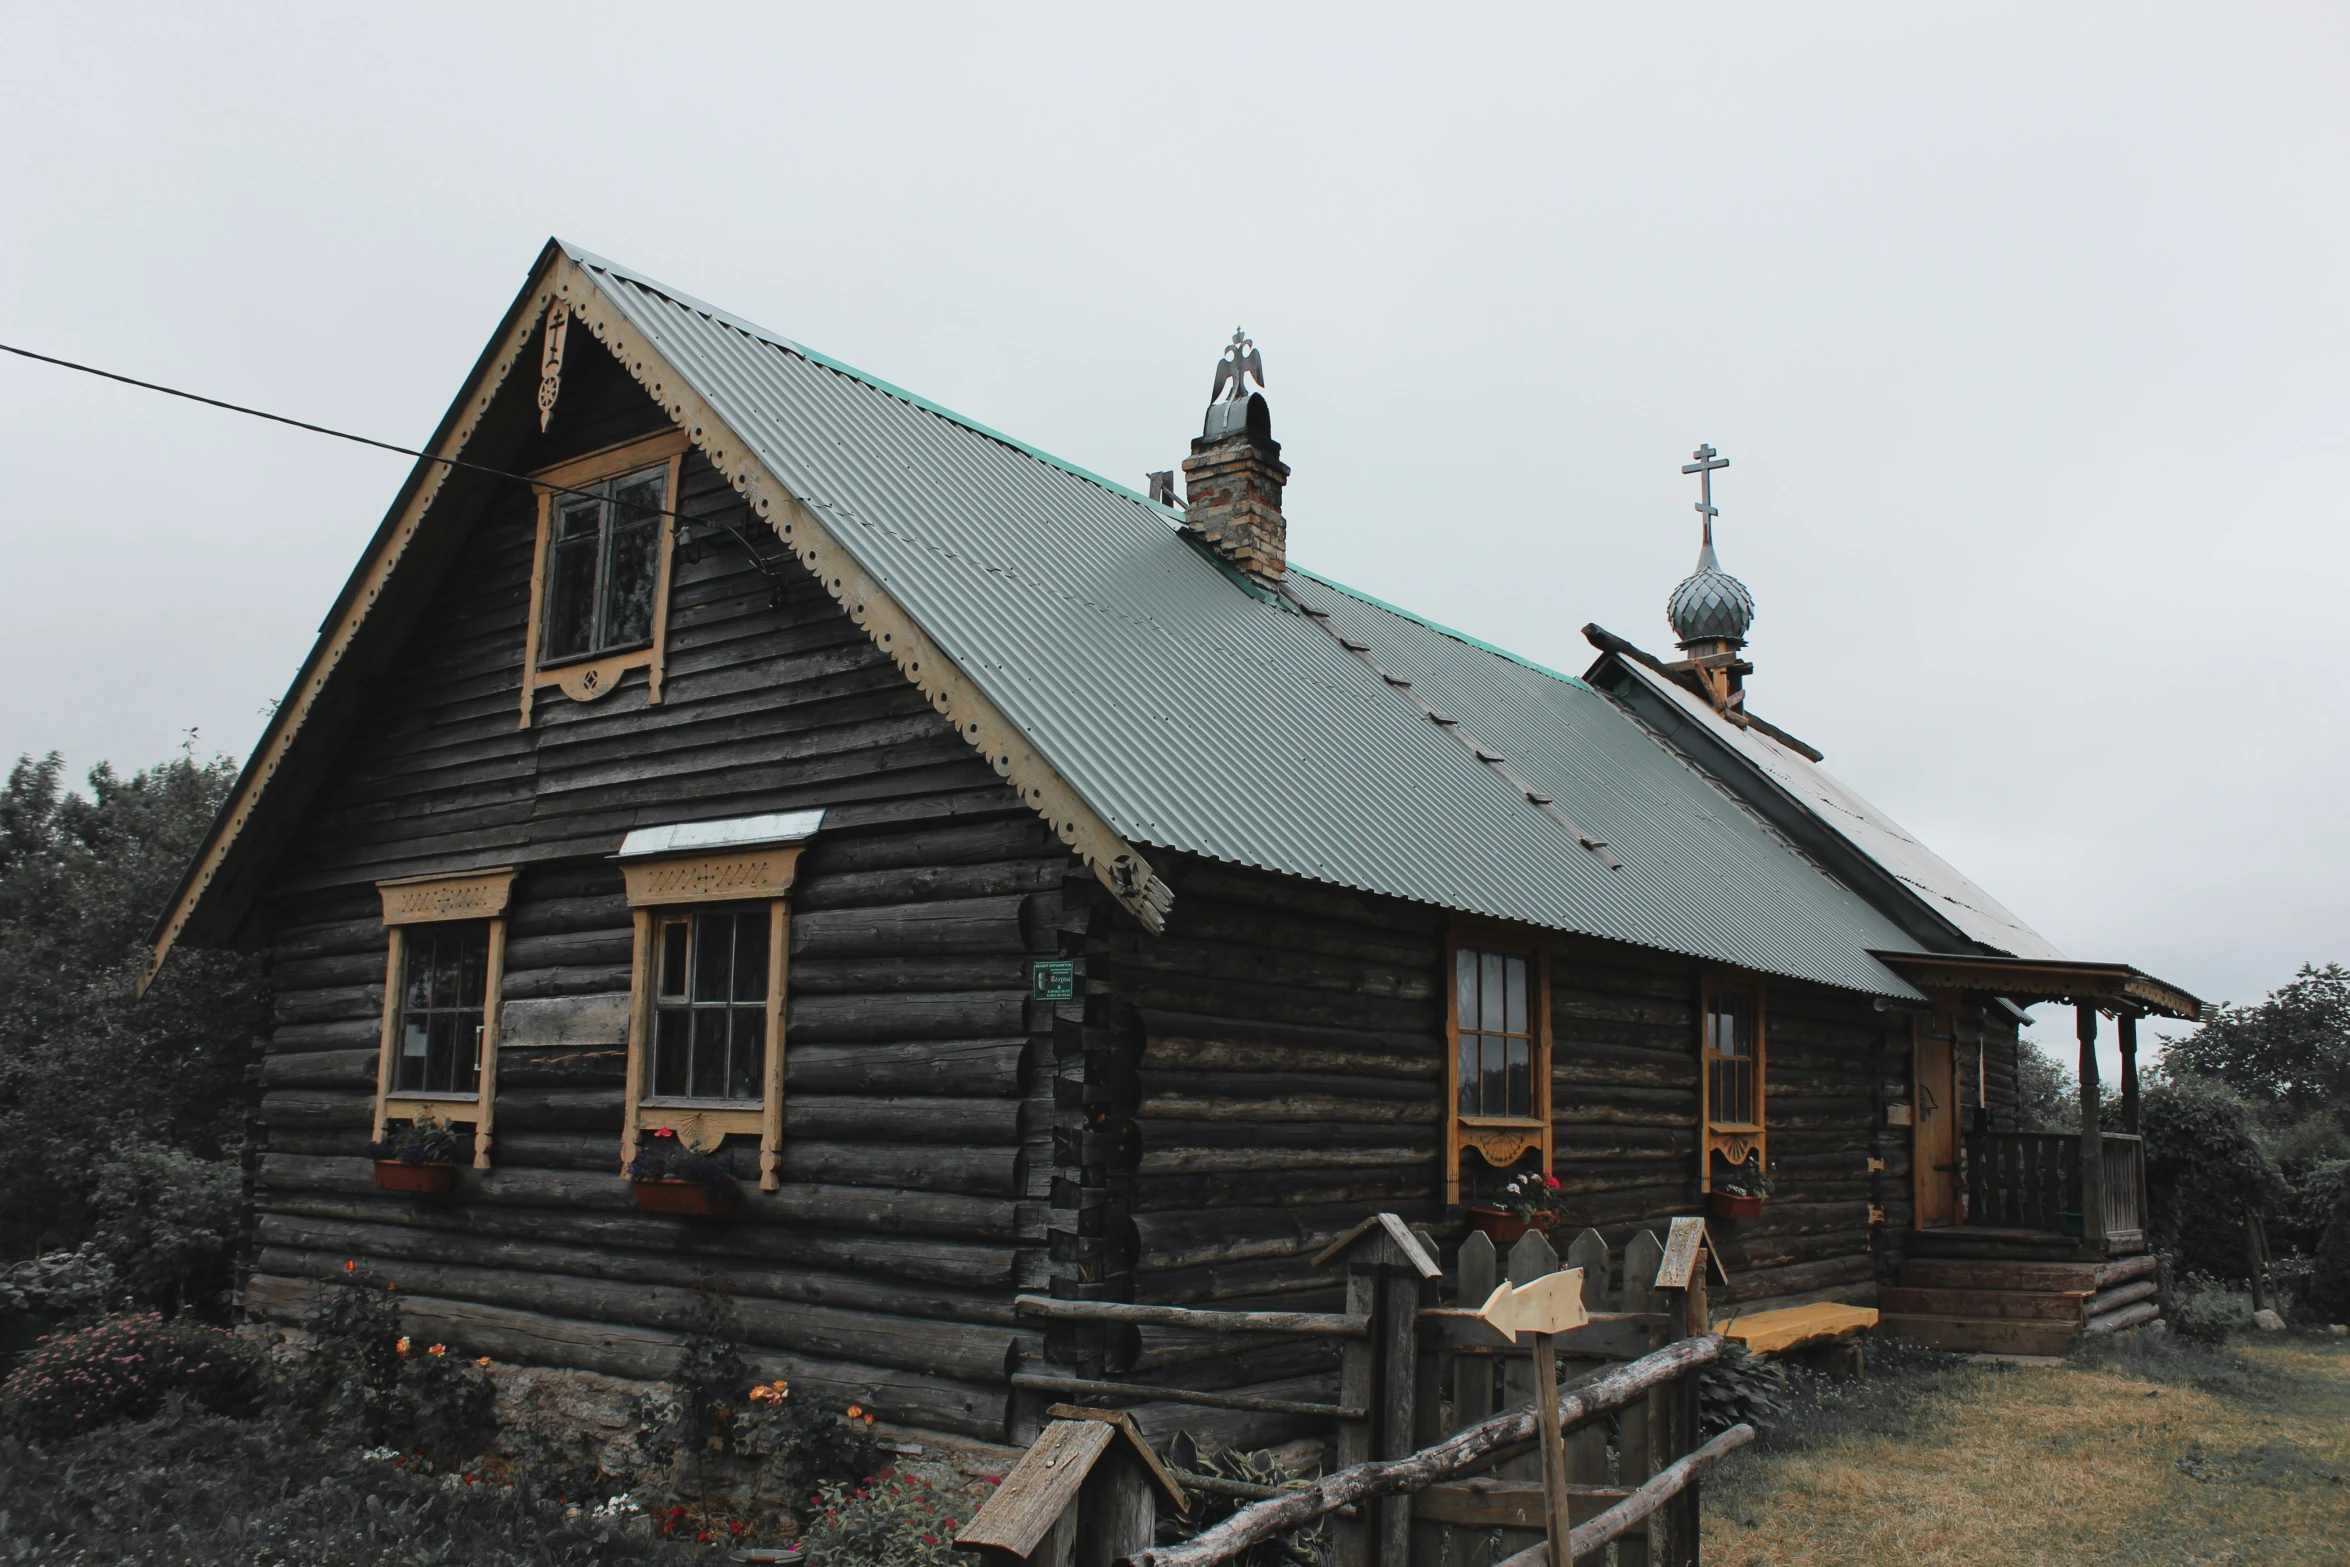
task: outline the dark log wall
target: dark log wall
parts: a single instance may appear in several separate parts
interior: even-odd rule
[[[535,509],[519,485],[493,499],[282,864],[267,901],[278,996],[261,1100],[257,1252],[244,1300],[256,1315],[298,1318],[311,1280],[355,1259],[394,1280],[417,1323],[476,1352],[636,1376],[659,1375],[672,1357],[698,1268],[718,1267],[758,1360],[812,1392],[866,1403],[886,1419],[985,1438],[1002,1436],[1015,1289],[1050,1284],[1044,1220],[1053,1143],[1052,1016],[1027,1002],[1030,957],[1056,953],[1069,855],[794,562],[778,606],[738,545],[704,529],[704,559],[675,570],[665,702],[647,705],[641,670],[594,705],[543,692],[532,729],[516,727]],[[618,1170],[631,921],[611,855],[630,826],[816,806],[828,808],[793,895],[783,1190],[757,1193],[755,1149],[735,1150],[747,1187],[738,1219],[716,1225],[639,1213]],[[368,1130],[385,972],[378,878],[519,863],[510,920],[492,1172],[465,1172],[455,1199],[428,1203],[378,1193],[358,1149]],[[502,461],[525,469],[661,427],[656,409],[577,332],[552,435]],[[703,517],[737,505],[716,473],[689,457],[681,511]]]

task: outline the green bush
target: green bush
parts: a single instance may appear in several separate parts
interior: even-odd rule
[[[219,1311],[231,1282],[231,1262],[240,1225],[243,1173],[234,1161],[200,1158],[186,1151],[131,1137],[115,1144],[97,1171],[89,1202],[97,1221],[93,1245],[109,1260],[124,1286],[138,1302],[174,1312],[184,1305]]]
[[[2337,1167],[2333,1202],[2328,1220],[2318,1239],[2311,1272],[2302,1292],[2305,1308],[2331,1322],[2350,1322],[2350,1171]]]
[[[2203,1273],[2189,1272],[2178,1278],[2164,1298],[2164,1318],[2173,1333],[2191,1343],[2206,1346],[2222,1345],[2234,1336],[2253,1331],[2253,1307],[2249,1291]]]
[[[484,1371],[447,1345],[420,1342],[403,1330],[394,1289],[348,1262],[343,1272],[316,1286],[306,1323],[310,1335],[306,1353],[291,1361],[277,1387],[284,1414],[337,1445],[360,1448],[386,1446],[448,1464],[473,1455],[494,1432],[495,1387]]]
[[[234,1334],[184,1318],[168,1321],[153,1312],[113,1316],[91,1327],[51,1336],[37,1345],[0,1387],[0,1423],[28,1436],[54,1440],[74,1436],[112,1422],[152,1415],[174,1394],[208,1409],[236,1413],[252,1406],[258,1386],[258,1356],[251,1345]]]
[[[2152,1243],[2182,1270],[2229,1278],[2248,1278],[2250,1273],[2246,1213],[2271,1211],[2285,1192],[2281,1176],[2261,1145],[2255,1107],[2229,1086],[2212,1078],[2184,1075],[2157,1079],[2143,1094],[2142,1113]]]
[[[174,1408],[150,1421],[117,1426],[57,1444],[0,1438],[0,1562],[137,1564],[141,1567],[223,1567],[231,1563],[273,1567],[678,1567],[715,1558],[663,1542],[626,1519],[603,1519],[525,1485],[509,1486],[319,1444],[274,1421],[246,1422]]]
[[[1792,1409],[1790,1382],[1785,1368],[1775,1357],[1754,1355],[1734,1339],[1726,1344],[1723,1355],[1700,1370],[1698,1384],[1700,1435],[1708,1439],[1741,1423],[1752,1425],[1759,1432],[1770,1430],[1788,1417]]]
[[[884,1469],[855,1488],[829,1481],[819,1489],[802,1537],[820,1561],[851,1567],[964,1567],[952,1546],[953,1536],[975,1509],[975,1504],[961,1494],[936,1488],[925,1479],[894,1469]]]

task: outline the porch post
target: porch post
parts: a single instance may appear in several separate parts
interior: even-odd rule
[[[2079,1183],[2084,1247],[2102,1256],[2105,1230],[2101,1128],[2099,1122],[2100,1083],[2096,1049],[2098,1011],[2093,1001],[2078,1001],[2076,1007],[2079,1062],[2081,1122],[2080,1171]]]
[[[2124,1011],[2119,1018],[2121,1116],[2123,1131],[2133,1135],[2140,1134],[2139,1086],[2137,1064],[2136,1014]]]

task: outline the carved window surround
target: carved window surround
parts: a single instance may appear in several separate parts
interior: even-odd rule
[[[573,701],[591,702],[614,691],[628,669],[647,669],[648,703],[659,704],[663,695],[668,610],[676,531],[664,517],[659,528],[651,639],[647,645],[603,655],[541,666],[540,647],[544,632],[549,551],[558,489],[537,488],[537,519],[518,727],[530,727],[538,693],[551,685]],[[531,474],[542,485],[575,489],[666,462],[663,506],[670,512],[677,512],[684,454],[691,448],[685,432],[672,430],[602,449]]]
[[[631,833],[620,857],[634,933],[622,1169],[635,1159],[643,1132],[668,1129],[695,1152],[713,1150],[727,1134],[757,1135],[760,1148],[760,1189],[778,1190],[785,1066],[785,1032],[789,930],[788,896],[807,837],[821,821],[821,811],[797,815]],[[655,1097],[648,1091],[656,1011],[657,932],[663,912],[706,905],[763,905],[769,913],[764,1079],[760,1102]],[[760,822],[773,834],[797,834],[788,840],[743,844],[723,843],[733,828],[755,833]]]
[[[1475,1150],[1494,1170],[1504,1169],[1530,1151],[1539,1151],[1544,1172],[1552,1169],[1553,1151],[1551,1068],[1552,1042],[1548,953],[1521,930],[1465,919],[1456,922],[1447,939],[1442,980],[1447,992],[1446,1016],[1444,1177],[1447,1205],[1459,1204],[1463,1150]],[[1522,1117],[1463,1114],[1460,1109],[1460,1073],[1463,1027],[1455,978],[1460,953],[1465,949],[1521,958],[1526,962],[1531,1046],[1532,1115]],[[1466,1031],[1476,1035],[1475,1019]]]
[[[1698,1013],[1700,1079],[1699,1109],[1701,1133],[1699,1152],[1700,1192],[1711,1192],[1717,1152],[1729,1165],[1743,1164],[1750,1154],[1758,1154],[1760,1167],[1767,1169],[1767,1066],[1768,1044],[1767,987],[1760,978],[1740,971],[1709,973],[1701,982]],[[1713,1022],[1718,1004],[1744,1000],[1749,1008],[1751,1057],[1733,1057],[1715,1049]],[[1750,1076],[1751,1116],[1716,1118],[1716,1080],[1740,1071]]]
[[[372,1136],[381,1141],[391,1120],[426,1117],[473,1125],[475,1140],[474,1169],[491,1169],[498,1032],[508,908],[516,868],[501,867],[462,873],[394,879],[377,883],[387,935],[386,983]],[[394,1089],[409,929],[416,926],[486,920],[488,931],[477,1089],[474,1093],[401,1092]]]

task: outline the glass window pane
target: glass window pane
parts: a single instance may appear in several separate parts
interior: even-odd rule
[[[728,1000],[733,916],[726,913],[696,916],[695,922],[692,1000],[698,1002],[720,1002]]]
[[[1523,1039],[1512,1039],[1506,1042],[1507,1056],[1507,1094],[1505,1114],[1523,1118],[1532,1116],[1534,1112],[1530,1057],[1530,1043]]]
[[[689,924],[683,920],[663,922],[661,929],[661,952],[658,994],[663,997],[683,998],[686,994]]]
[[[734,967],[731,998],[739,1002],[762,1002],[766,999],[769,962],[769,913],[761,911],[736,915],[734,923]]]
[[[763,1098],[765,1011],[757,1007],[732,1008],[733,1030],[732,1060],[726,1088],[727,1097],[757,1101]]]
[[[594,538],[598,530],[601,508],[600,502],[590,499],[580,499],[558,507],[553,536],[558,541]]]
[[[599,648],[625,647],[650,640],[658,562],[659,528],[653,523],[614,528],[610,544]]]
[[[615,481],[613,492],[613,528],[632,525],[658,525],[662,507],[666,476],[662,469],[653,469]]]
[[[405,945],[402,1007],[404,1012],[419,1014],[430,1008],[431,946],[429,932],[412,930],[406,939]]]
[[[727,1011],[720,1007],[693,1011],[692,1071],[689,1092],[693,1097],[715,1098],[723,1095],[726,1069]]]
[[[1528,1025],[1527,962],[1523,958],[1511,957],[1506,962],[1506,1026],[1508,1033],[1525,1034],[1530,1032]]]
[[[478,1009],[486,1003],[486,977],[488,940],[486,926],[468,927],[462,939],[462,956],[460,980],[453,1004]]]
[[[1463,1033],[1459,1039],[1457,1097],[1458,1113],[1465,1116],[1478,1114],[1478,1092],[1479,1066],[1478,1035]]]
[[[1482,1031],[1501,1032],[1506,1026],[1506,1014],[1504,1004],[1503,959],[1499,953],[1480,953],[1480,1013],[1479,1026]]]
[[[682,1097],[687,1093],[690,1077],[689,1037],[691,1014],[681,1009],[663,1009],[657,1015],[653,1094],[665,1097]]]
[[[428,1052],[425,1063],[424,1088],[429,1091],[446,1091],[449,1087],[453,1071],[457,1017],[453,1013],[437,1012],[431,1016],[428,1026]]]
[[[554,545],[551,549],[547,575],[543,658],[556,659],[580,656],[592,650],[597,569],[597,543],[593,537]]]
[[[1480,1036],[1482,1066],[1480,1092],[1482,1105],[1481,1114],[1490,1115],[1505,1114],[1507,1101],[1506,1066],[1506,1041],[1495,1035]]]
[[[478,1070],[482,1030],[482,1012],[469,1008],[456,1014],[455,1042],[456,1053],[450,1090],[461,1093],[478,1091]]]
[[[1464,1036],[1474,1031],[1478,1025],[1477,989],[1478,955],[1473,949],[1461,948],[1456,953],[1456,981],[1455,1018],[1457,1028]]]

